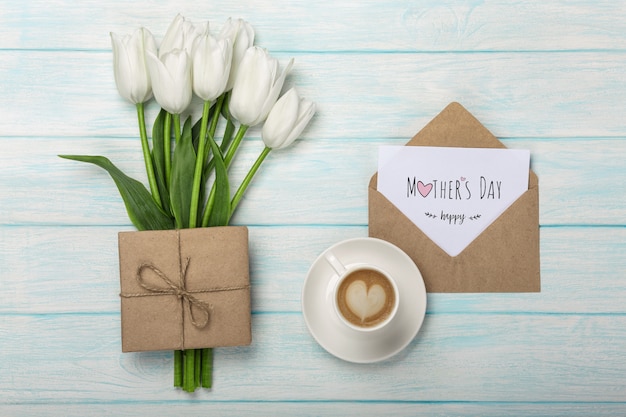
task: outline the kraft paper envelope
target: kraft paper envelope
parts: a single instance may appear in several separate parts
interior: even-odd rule
[[[538,178],[531,170],[529,176],[529,189],[520,197],[457,256],[451,257],[422,232],[418,227],[377,190],[377,173],[372,177],[369,184],[369,235],[391,242],[406,252],[419,268],[429,292],[540,292],[540,284]],[[503,144],[460,104],[451,103],[408,142],[407,146],[470,147],[478,148],[506,148]]]

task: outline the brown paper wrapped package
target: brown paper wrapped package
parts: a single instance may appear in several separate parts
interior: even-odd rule
[[[369,186],[369,235],[391,242],[406,252],[420,269],[428,292],[540,292],[539,223],[539,196],[537,176],[530,170],[529,177],[529,189],[463,251],[455,257],[451,257],[424,234],[420,229],[377,190],[377,173],[371,178]],[[408,146],[472,147],[477,148],[502,148],[506,147],[460,104],[451,103],[407,143]]]
[[[177,350],[226,346],[247,345],[251,343],[251,320],[248,245],[248,232],[246,227],[225,226],[219,227],[157,231],[119,232],[119,255],[120,265],[122,348],[123,352],[166,350]]]

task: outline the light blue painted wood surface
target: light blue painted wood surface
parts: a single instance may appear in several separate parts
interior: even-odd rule
[[[0,1],[0,113],[4,117],[0,134],[0,416],[189,415],[482,415],[616,416],[626,414],[626,147],[626,1],[461,1],[250,1],[207,3],[187,1]],[[301,139],[291,149],[271,154],[233,221],[249,226],[253,301],[253,345],[216,350],[215,389],[190,396],[171,388],[171,352],[121,354],[119,332],[117,232],[132,229],[112,181],[99,169],[58,159],[57,153],[105,154],[131,175],[144,179],[133,109],[118,96],[113,80],[109,32],[126,33],[143,24],[160,37],[178,11],[195,21],[208,19],[216,31],[228,16],[245,18],[255,26],[258,42],[284,62],[293,55],[297,66],[287,82],[318,103],[318,113]],[[342,239],[367,235],[367,182],[376,169],[377,146],[404,143],[452,100],[461,102],[510,148],[531,149],[532,165],[540,180],[541,294],[430,294],[424,328],[404,352],[385,362],[368,366],[348,364],[327,354],[308,333],[300,311],[300,292],[307,269],[321,251]],[[260,149],[258,129],[252,129],[237,161],[251,163]],[[245,175],[245,168],[235,169],[237,179]]]

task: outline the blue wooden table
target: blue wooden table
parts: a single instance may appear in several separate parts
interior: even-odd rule
[[[626,145],[626,1],[567,1],[439,0],[338,2],[299,0],[216,2],[180,1],[0,1],[0,243],[0,416],[278,415],[481,415],[613,416],[626,414]],[[283,62],[294,56],[296,65],[287,82],[318,105],[318,112],[301,139],[291,148],[270,154],[232,222],[250,227],[253,345],[215,350],[214,389],[189,395],[171,387],[171,352],[121,353],[117,232],[133,230],[113,183],[102,170],[56,157],[62,153],[106,155],[130,174],[145,181],[133,107],[118,95],[113,78],[109,32],[128,33],[140,26],[147,26],[159,40],[177,12],[195,21],[209,20],[215,32],[229,16],[246,18],[255,28],[258,43]],[[372,365],[354,365],[331,356],[310,336],[301,314],[300,293],[309,266],[324,249],[341,240],[367,235],[367,183],[376,170],[378,145],[402,145],[451,101],[459,101],[510,148],[531,149],[531,164],[540,181],[541,292],[528,294],[429,294],[425,325],[407,349],[391,359]],[[253,161],[260,149],[260,129],[251,129],[238,157],[241,167]],[[247,169],[238,167],[233,174],[241,178]],[[149,118],[158,110],[151,104]]]

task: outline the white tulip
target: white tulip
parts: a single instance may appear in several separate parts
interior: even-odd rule
[[[152,53],[147,53],[147,61],[150,74],[152,81],[152,85],[154,96],[159,105],[171,114],[181,114],[190,104],[192,96],[191,60],[185,50],[178,50],[176,49],[167,53],[160,57]]]
[[[235,19],[229,18],[226,22],[219,34],[218,38],[223,39],[229,39],[233,49],[232,62],[231,69],[226,91],[231,91],[236,80],[236,75],[240,63],[248,48],[250,48],[254,43],[255,34],[251,25],[246,21],[242,19]]]
[[[226,89],[231,67],[232,57],[232,45],[229,39],[217,39],[208,32],[197,38],[193,50],[192,68],[193,82],[193,90],[196,95],[205,101],[212,101],[218,98]]]
[[[159,58],[168,53],[175,50],[185,50],[191,55],[194,42],[198,37],[208,33],[209,28],[207,22],[200,24],[194,24],[179,14],[178,14],[168,28],[159,48]]]
[[[270,112],[264,124],[262,131],[262,137],[263,141],[268,148],[275,149],[283,148],[288,146],[298,138],[315,113],[315,103],[299,97],[295,88],[292,88],[283,95],[276,103]]]
[[[229,104],[230,114],[237,119],[242,125],[253,126],[264,121],[278,98],[286,77],[294,63],[292,58],[283,72],[279,72],[279,62],[268,54],[267,50],[254,46],[247,50],[240,64],[233,89]]]
[[[150,31],[144,28],[139,28],[131,35],[126,35],[121,37],[113,33],[110,34],[112,42],[112,46],[114,58],[114,73],[116,85],[120,95],[134,104],[144,103],[152,97],[152,92],[151,81],[145,58],[147,52],[156,53],[156,44],[153,36]]]

